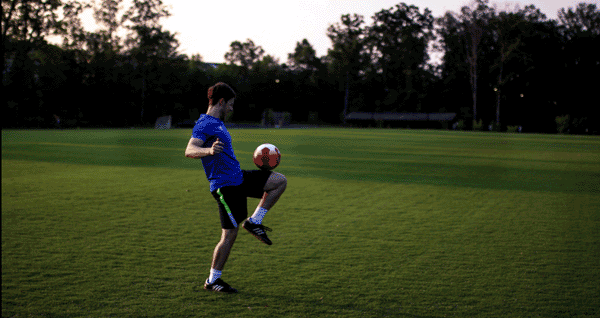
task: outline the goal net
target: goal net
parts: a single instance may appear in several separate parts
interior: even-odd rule
[[[170,116],[166,116],[158,117],[155,124],[155,129],[169,129],[171,128],[172,120],[172,116],[168,115]]]

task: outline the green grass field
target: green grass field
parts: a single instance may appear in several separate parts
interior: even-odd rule
[[[247,233],[241,231],[222,278],[241,291],[236,295],[208,293],[201,288],[209,272],[212,252],[220,236],[220,221],[200,161],[184,158],[184,150],[192,131],[187,130],[94,130],[2,131],[2,317],[527,317],[600,317],[600,137],[430,131],[337,129],[261,130],[231,129],[235,150],[243,169],[254,169],[250,156],[256,146],[267,141],[278,146],[283,155],[278,171],[288,176],[287,192],[265,218],[274,246],[266,246]],[[258,200],[248,200],[252,212]]]

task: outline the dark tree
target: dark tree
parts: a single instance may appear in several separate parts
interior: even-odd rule
[[[418,7],[401,3],[392,8],[378,12],[373,17],[373,25],[368,28],[368,41],[370,49],[371,60],[375,67],[371,71],[375,73],[383,87],[381,93],[384,97],[384,103],[388,105],[404,105],[404,110],[419,111],[423,92],[423,81],[426,64],[429,57],[427,50],[429,43],[433,37],[433,17],[427,8],[421,13]],[[397,107],[391,106],[393,111],[399,111]]]
[[[328,57],[331,74],[344,86],[344,107],[341,115],[344,122],[348,112],[351,89],[354,82],[358,80],[366,62],[365,57],[365,41],[366,33],[363,27],[364,21],[363,16],[355,14],[353,15],[343,15],[341,19],[341,23],[339,22],[330,26],[327,31],[328,36],[332,42],[333,48],[328,50]]]

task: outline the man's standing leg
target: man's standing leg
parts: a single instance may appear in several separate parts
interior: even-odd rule
[[[220,242],[216,246],[213,255],[213,259],[211,268],[216,269],[214,270],[222,271],[230,253],[233,245],[236,239],[238,232],[238,227],[233,229],[222,229],[222,236]]]
[[[220,279],[222,271],[237,237],[239,228],[237,223],[247,216],[247,205],[246,197],[241,193],[237,187],[226,187],[212,191],[213,197],[217,200],[219,208],[219,215],[221,220],[222,234],[221,239],[214,249],[212,262],[211,266],[210,275],[205,284],[204,288],[212,291],[227,292],[232,293],[237,291],[226,283]]]
[[[239,227],[233,229],[222,229],[222,236],[214,251],[210,275],[205,284],[204,288],[208,290],[215,291],[233,293],[238,291],[220,279],[221,273],[227,260],[237,236]]]

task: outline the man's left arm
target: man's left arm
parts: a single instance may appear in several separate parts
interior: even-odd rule
[[[211,147],[207,148],[201,147],[204,145],[204,141],[199,138],[194,138],[192,137],[188,144],[185,152],[185,156],[189,158],[197,159],[208,156],[215,155],[222,152],[224,144],[218,139],[215,141]]]

